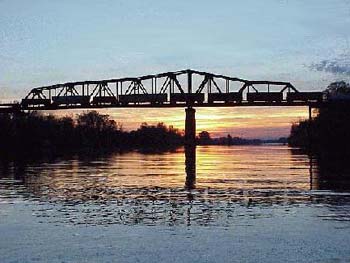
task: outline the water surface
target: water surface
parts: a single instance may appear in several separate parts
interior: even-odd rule
[[[280,145],[258,146],[201,146],[189,153],[182,148],[172,152],[146,154],[138,152],[119,153],[96,157],[78,156],[32,162],[2,162],[0,172],[0,228],[6,239],[0,241],[0,252],[5,258],[0,262],[25,261],[55,261],[90,262],[86,256],[96,250],[90,257],[99,260],[103,251],[103,261],[131,262],[136,261],[160,261],[164,255],[157,250],[165,249],[166,253],[173,256],[172,260],[165,258],[161,261],[173,261],[180,252],[190,254],[185,258],[178,258],[179,262],[210,262],[215,259],[229,262],[254,261],[263,256],[269,262],[279,260],[312,262],[337,260],[347,262],[350,258],[350,251],[342,242],[350,242],[350,193],[347,182],[348,174],[334,176],[335,171],[328,173],[312,158],[299,150]],[[72,254],[61,251],[51,251],[51,245],[37,241],[45,240],[49,243],[54,240],[63,248],[72,242],[74,248]],[[27,242],[20,239],[21,233],[27,236]],[[129,251],[130,246],[139,253],[135,254]],[[46,253],[38,252],[38,248],[46,249]],[[252,249],[259,250],[259,255],[252,253]],[[106,244],[97,250],[96,244]],[[119,253],[112,244],[118,244]],[[124,235],[124,239],[118,239],[118,235]],[[86,251],[82,255],[76,251]],[[330,250],[323,250],[325,245]],[[165,243],[171,246],[164,248]],[[192,249],[197,251],[194,256]],[[76,234],[72,240],[72,233]]]

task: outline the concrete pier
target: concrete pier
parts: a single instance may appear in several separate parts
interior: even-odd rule
[[[190,107],[185,109],[186,114],[185,127],[185,145],[188,146],[194,146],[196,143],[196,124],[195,113],[195,109],[194,109]]]
[[[185,187],[188,189],[193,189],[195,188],[196,176],[196,126],[195,109],[194,109],[190,106],[185,109],[186,114],[185,127],[185,153],[186,175],[186,182]]]

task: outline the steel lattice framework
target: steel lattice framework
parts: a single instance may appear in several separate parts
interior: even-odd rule
[[[19,106],[22,110],[50,110],[68,108],[125,107],[209,107],[214,106],[218,107],[231,106],[295,106],[316,104],[323,102],[323,94],[319,92],[299,92],[290,82],[249,80],[188,69],[138,77],[132,77],[94,81],[80,81],[33,88],[21,102]]]

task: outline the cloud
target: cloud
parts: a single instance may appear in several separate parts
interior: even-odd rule
[[[335,74],[350,74],[350,56],[345,56],[344,58],[338,59],[323,60],[318,63],[314,63],[309,67],[313,70],[317,71],[330,73]]]

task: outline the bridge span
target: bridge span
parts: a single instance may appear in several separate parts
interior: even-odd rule
[[[229,107],[252,106],[309,106],[309,116],[311,116],[311,108],[316,108],[325,103],[326,99],[322,92],[311,92],[299,91],[290,82],[249,80],[188,69],[172,72],[168,72],[151,75],[94,81],[79,81],[34,88],[18,103],[8,104],[0,104],[0,113],[41,110],[109,108],[147,108],[182,107],[186,109],[185,137],[188,144],[195,143],[195,107]]]

